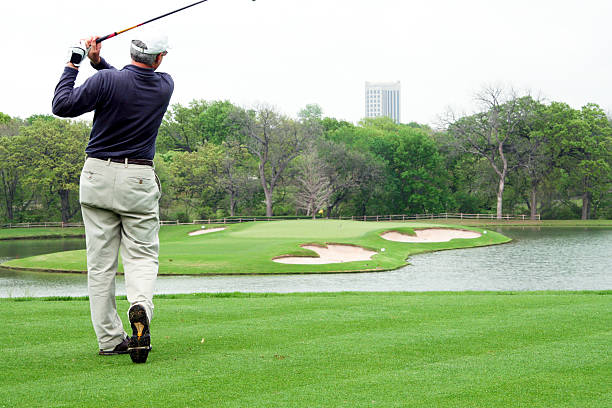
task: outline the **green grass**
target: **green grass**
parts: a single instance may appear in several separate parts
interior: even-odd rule
[[[277,295],[254,295],[242,294],[157,296],[156,312],[152,327],[153,350],[146,365],[134,365],[128,356],[98,357],[87,301],[0,299],[0,407],[81,407],[85,406],[166,407],[592,407],[612,407],[612,291],[595,292],[483,293],[341,293]],[[125,316],[127,302],[119,299],[121,317]]]
[[[159,260],[161,274],[236,274],[317,273],[371,270],[378,271],[394,269],[405,265],[407,256],[422,252],[498,244],[510,241],[507,237],[492,231],[473,239],[457,239],[441,243],[401,243],[381,239],[380,234],[390,229],[413,234],[413,228],[441,227],[441,224],[431,224],[404,222],[369,222],[322,220],[297,220],[291,221],[254,222],[229,225],[225,231],[189,237],[188,232],[201,228],[193,225],[179,226],[165,226],[161,228],[160,237],[161,247]],[[316,256],[315,252],[301,248],[301,243],[337,243],[357,245],[377,251],[372,260],[322,265],[291,265],[272,262],[273,257],[284,255]],[[11,260],[2,266],[34,269],[86,271],[86,258],[84,249]],[[479,228],[462,227],[466,229],[483,231]]]
[[[61,238],[66,237],[77,237],[84,236],[85,232],[83,227],[75,227],[57,228],[51,227],[49,228],[22,228],[0,229],[0,240],[27,239]]]

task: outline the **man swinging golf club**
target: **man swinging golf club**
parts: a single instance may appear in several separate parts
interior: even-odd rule
[[[88,282],[91,316],[101,355],[129,354],[135,363],[145,363],[151,348],[149,327],[153,313],[153,292],[158,270],[159,199],[161,195],[161,187],[153,166],[157,134],[175,85],[169,74],[156,72],[167,53],[167,37],[159,35],[141,36],[131,42],[131,63],[120,70],[115,69],[100,56],[101,43],[96,36],[70,49],[69,60],[56,87],[52,105],[53,113],[62,117],[75,117],[90,111],[95,111],[90,139],[86,149],[87,157],[80,177],[80,200],[86,235]],[[119,249],[123,261],[127,298],[130,304],[128,315],[132,330],[132,337],[127,336],[117,311],[115,297],[115,278],[117,271]],[[87,55],[91,61],[91,65],[98,71],[79,87],[74,87],[80,64]]]

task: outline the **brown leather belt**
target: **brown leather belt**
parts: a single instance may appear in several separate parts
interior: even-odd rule
[[[145,159],[137,159],[127,158],[127,163],[130,164],[152,166],[154,165],[153,160]],[[88,158],[93,158],[101,160],[106,161],[110,160],[111,162],[120,163],[125,163],[125,158],[121,159],[123,158],[96,157],[92,157],[88,156]]]

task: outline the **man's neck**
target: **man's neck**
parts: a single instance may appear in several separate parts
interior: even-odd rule
[[[153,69],[156,69],[151,66],[147,65],[143,63],[132,60],[131,63],[133,65],[141,68],[150,69],[155,70]]]

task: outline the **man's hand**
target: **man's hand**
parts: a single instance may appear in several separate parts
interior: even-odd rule
[[[93,64],[98,65],[101,61],[100,53],[102,44],[100,43],[96,43],[96,40],[101,37],[97,36],[91,36],[85,43],[89,50],[88,55],[89,58]]]
[[[80,65],[82,61],[85,57],[87,53],[87,47],[84,41],[82,39],[79,43],[69,48],[68,57],[68,61],[67,63],[69,67],[77,69]]]

